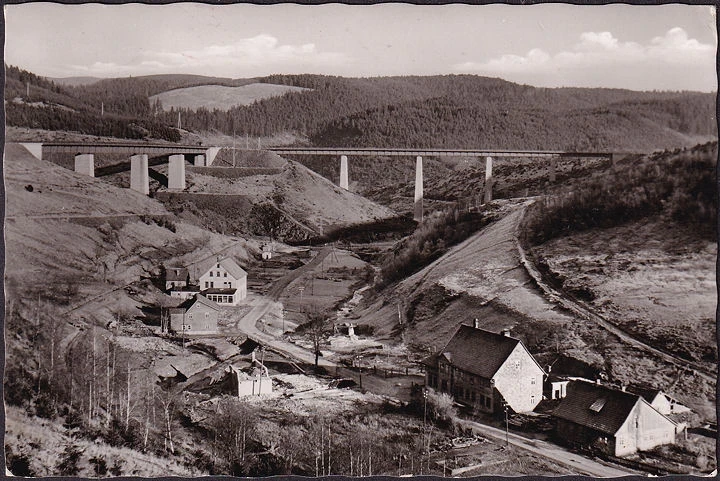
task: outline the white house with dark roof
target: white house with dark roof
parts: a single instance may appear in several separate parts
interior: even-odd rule
[[[486,412],[497,412],[503,410],[505,402],[514,412],[531,412],[543,398],[543,384],[545,372],[520,340],[509,336],[509,330],[500,334],[465,325],[461,325],[445,347],[438,353],[424,360],[423,363],[426,367],[426,385],[441,392],[451,394],[457,402],[469,405]]]
[[[199,286],[201,293],[211,300],[221,305],[235,306],[247,297],[247,272],[243,269],[231,258],[218,259],[209,266],[199,278]]]
[[[664,415],[678,414],[690,412],[690,409],[668,394],[659,389],[647,386],[631,385],[627,387],[627,391],[641,396],[654,408],[659,412]]]
[[[626,456],[642,450],[649,450],[659,445],[674,443],[677,425],[654,408],[640,395],[585,381],[572,381],[568,387],[566,396],[558,407],[554,410],[553,415],[557,420],[556,432],[558,437],[571,445],[590,447],[615,456]]]

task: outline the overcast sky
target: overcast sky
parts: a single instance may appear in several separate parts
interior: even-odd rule
[[[538,86],[572,86],[640,89],[717,91],[715,56],[717,42],[713,9],[708,6],[667,5],[663,6],[576,6],[557,4],[526,6],[492,5],[419,6],[402,4],[363,6],[333,5],[311,6],[289,5],[263,6],[242,4],[222,6],[186,3],[167,5],[71,5],[36,3],[5,6],[6,26],[5,62],[50,77],[83,76],[113,77],[162,73],[188,73],[237,78],[261,76],[276,73],[315,73],[350,76],[421,75],[464,73],[504,78],[511,81]]]

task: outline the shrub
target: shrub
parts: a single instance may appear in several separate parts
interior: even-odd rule
[[[106,459],[103,455],[98,455],[89,459],[90,464],[93,465],[94,469],[95,476],[98,477],[105,476],[108,471]]]
[[[13,453],[12,448],[8,445],[6,445],[6,461],[7,469],[15,476],[32,477],[36,475],[31,465],[31,461],[29,455],[23,452],[19,453]]]
[[[58,475],[65,476],[76,476],[79,472],[78,463],[82,456],[83,452],[84,451],[77,446],[72,444],[67,444],[65,447],[63,452],[60,457],[56,470]]]

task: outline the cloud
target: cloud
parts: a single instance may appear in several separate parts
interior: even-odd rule
[[[88,66],[76,65],[72,66],[76,71],[88,75],[110,75],[131,73],[137,75],[159,73],[207,73],[206,69],[212,69],[212,75],[222,75],[231,77],[264,75],[274,73],[305,72],[320,68],[337,66],[349,60],[344,54],[335,52],[320,52],[313,43],[294,45],[282,45],[276,37],[266,34],[261,34],[254,37],[241,39],[233,43],[207,46],[201,48],[177,51],[145,51],[137,62],[125,64],[119,64],[111,62],[96,62]]]
[[[505,55],[483,62],[466,62],[452,66],[454,71],[495,76],[542,86],[580,86],[591,87],[598,86],[644,90],[658,89],[671,90],[698,90],[709,91],[718,89],[715,67],[715,45],[705,44],[689,37],[683,28],[676,27],[667,31],[664,35],[653,38],[645,45],[635,42],[623,42],[608,32],[586,32],[581,34],[578,42],[568,51],[562,51],[552,55],[540,49],[532,49],[525,55]]]

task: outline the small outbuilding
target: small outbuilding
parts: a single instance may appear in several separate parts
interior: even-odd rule
[[[626,456],[642,450],[650,450],[658,445],[675,443],[676,424],[655,409],[639,395],[593,383],[581,381],[572,381],[568,386],[566,396],[552,414],[557,420],[556,433],[559,438],[571,445],[592,448],[613,456]]]
[[[185,300],[192,298],[200,292],[199,288],[197,286],[187,285],[185,286],[179,286],[171,288],[169,292],[170,296],[174,298]]]
[[[174,288],[187,286],[189,283],[189,272],[187,268],[183,267],[165,267],[164,271],[165,273],[165,289],[170,290]]]
[[[687,407],[666,393],[659,389],[646,386],[632,385],[627,387],[627,391],[628,391],[641,396],[654,408],[663,415],[668,415],[686,413],[692,411]]]

